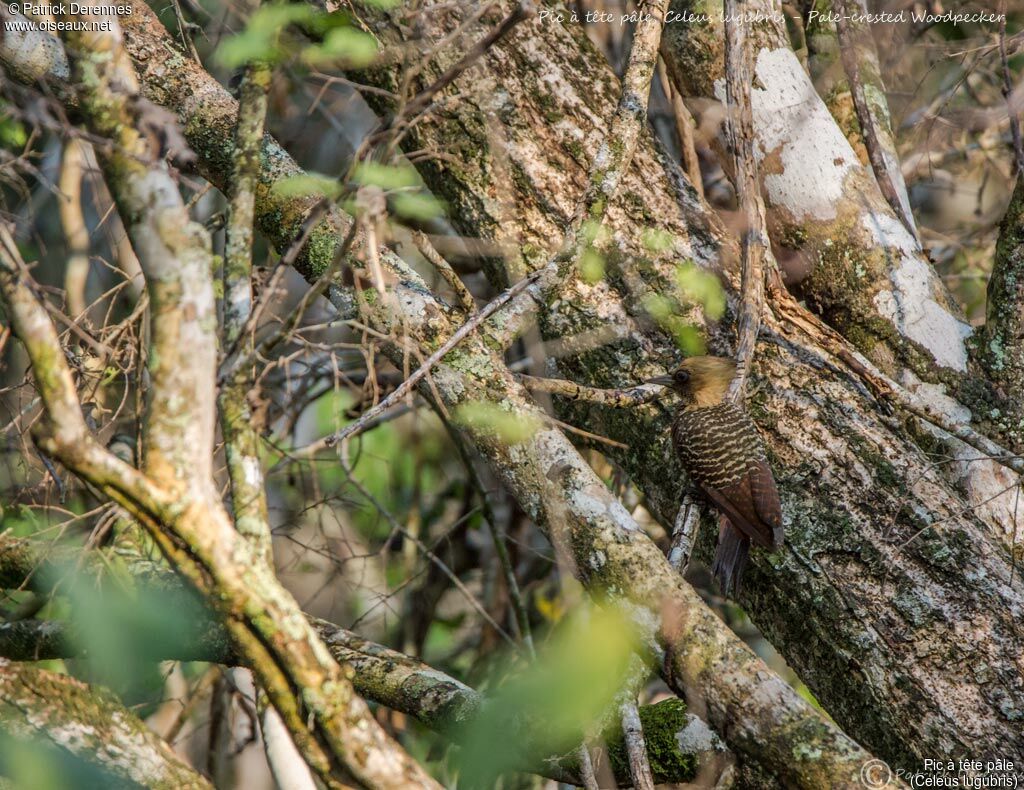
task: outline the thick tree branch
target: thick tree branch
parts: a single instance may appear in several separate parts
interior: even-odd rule
[[[1004,427],[1015,447],[1024,443],[1024,174],[1019,174],[1015,190],[1001,224],[987,292],[986,321],[973,352],[999,394],[1004,400],[1003,409],[1006,414],[992,414]]]
[[[895,763],[911,767],[933,749],[991,750],[995,742],[1021,744],[1002,701],[1007,692],[1024,705],[1024,690],[1008,658],[1022,649],[1012,614],[1022,593],[1008,556],[1014,540],[1014,475],[984,457],[1005,455],[967,425],[970,415],[939,388],[907,373],[899,381],[917,402],[911,413],[942,413],[925,423],[891,418],[869,391],[887,392],[891,385],[862,387],[864,366],[841,338],[786,295],[771,300],[780,320],[767,316],[750,405],[770,444],[792,545],[781,557],[753,556],[762,588],[752,587],[743,603],[831,713]],[[452,218],[461,234],[480,236],[499,249],[519,248],[518,265],[529,270],[543,266],[586,178],[590,155],[618,96],[616,83],[577,26],[525,24],[482,60],[474,80],[451,86],[459,101],[446,104],[418,126],[408,146],[457,156],[468,129],[490,129],[492,86],[501,85],[503,124],[491,133],[469,136],[477,156],[463,157],[459,168],[446,168],[443,158],[418,164],[431,189],[461,210]],[[718,223],[645,138],[622,185],[627,200],[609,208],[608,224],[616,245],[605,281],[564,289],[558,310],[547,313],[541,325],[551,346],[558,345],[560,374],[590,388],[621,389],[661,372],[679,353],[655,330],[645,308],[647,296],[675,293],[678,261],[687,259],[709,270],[725,270],[731,294],[736,292],[735,249]],[[645,409],[608,409],[583,400],[559,404],[566,419],[630,445],[610,452],[640,485],[663,525],[673,524],[683,483],[666,437],[667,423]],[[967,611],[985,625],[985,636],[971,642],[970,654],[998,669],[999,680],[962,673],[949,685],[949,663],[920,659],[941,652],[942,632],[958,644],[957,624]],[[778,107],[805,106],[788,100],[757,110],[761,87],[755,89],[755,122],[792,135],[798,152],[801,118],[778,118]],[[706,337],[717,353],[730,353],[733,338],[683,301],[678,321],[709,328]],[[384,17],[360,6],[361,17],[386,46],[399,40],[399,31]],[[721,62],[722,37],[710,34],[694,41],[708,47],[690,54],[709,63]],[[891,590],[902,589],[930,613],[927,626],[912,616]],[[506,172],[516,174],[511,202],[495,198],[495,182]],[[929,427],[935,420],[986,450],[979,452]],[[784,72],[758,77],[766,90],[785,87]],[[376,85],[388,87],[400,74],[388,71],[370,74]],[[935,550],[953,557],[947,573],[934,566]],[[656,217],[659,246],[642,243]],[[967,712],[954,702],[965,696],[984,702]],[[816,96],[806,104],[812,128],[818,117]],[[965,572],[1003,581],[963,583]],[[672,23],[665,34],[671,38],[692,25]],[[427,36],[443,36],[446,22],[437,22]],[[851,655],[866,671],[850,675]],[[583,73],[576,64],[582,55],[592,66]],[[835,230],[845,244],[848,228]]]
[[[861,0],[845,0],[836,6],[836,13],[844,17],[837,26],[829,15],[821,14],[810,20],[807,30],[811,76],[831,114],[863,161],[870,165],[882,194],[913,235],[918,237],[892,128],[885,87],[874,39],[868,25],[862,21],[867,10]]]
[[[739,0],[725,0],[726,63],[725,69],[728,129],[734,164],[734,180],[743,223],[741,242],[741,297],[737,333],[737,374],[728,392],[734,400],[743,398],[745,382],[754,356],[764,305],[764,281],[766,268],[772,270],[774,276],[779,276],[770,244],[764,202],[761,197],[758,167],[754,152],[755,135],[750,100],[752,81],[751,60],[747,35],[747,23],[741,19],[747,4]]]
[[[98,786],[128,784],[161,790],[210,790],[212,785],[177,756],[169,745],[150,731],[145,724],[107,692],[92,688],[70,676],[0,659],[0,715],[5,736],[37,743],[49,743],[100,769],[91,779]]]

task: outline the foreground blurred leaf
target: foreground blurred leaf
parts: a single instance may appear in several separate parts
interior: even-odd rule
[[[377,43],[373,37],[362,31],[346,26],[334,28],[327,32],[322,43],[306,47],[302,52],[303,61],[313,65],[337,62],[348,67],[359,68],[370,64],[378,53]]]
[[[254,12],[244,30],[240,33],[226,39],[217,50],[215,57],[220,64],[229,68],[234,68],[253,61],[277,62],[284,58],[287,53],[280,45],[279,41],[281,34],[289,25],[297,23],[311,23],[316,15],[314,10],[307,6],[296,4],[271,4],[262,6]]]
[[[676,272],[676,279],[683,296],[682,301],[700,304],[710,318],[715,319],[721,318],[725,309],[725,293],[719,280],[715,275],[702,269],[689,261],[678,266]]]
[[[453,420],[458,424],[470,427],[492,434],[507,444],[519,444],[530,438],[540,428],[540,424],[536,419],[528,418],[523,415],[504,410],[492,403],[481,401],[475,401],[461,405],[453,415]]]
[[[443,205],[438,199],[431,195],[423,193],[398,193],[392,198],[395,214],[410,219],[426,221],[441,216],[444,212]]]
[[[272,188],[272,192],[275,196],[284,198],[317,195],[329,198],[337,198],[343,191],[341,184],[334,178],[313,173],[308,173],[301,175],[290,176],[277,181]]]
[[[565,619],[542,647],[535,662],[510,676],[485,702],[480,715],[462,739],[460,787],[482,788],[492,787],[498,774],[527,766],[545,756],[570,753],[582,742],[587,732],[597,725],[624,683],[631,655],[639,644],[635,627],[622,610],[589,608]]]
[[[409,165],[392,166],[370,161],[365,161],[358,164],[353,173],[353,181],[360,185],[376,185],[385,190],[413,187],[420,185],[420,179],[415,169]]]
[[[67,568],[53,571],[53,585],[70,603],[70,618],[73,639],[84,650],[84,657],[74,662],[75,673],[87,680],[98,682],[114,690],[129,705],[153,701],[158,698],[163,686],[163,678],[158,666],[159,658],[168,655],[182,655],[182,646],[196,643],[199,629],[213,617],[197,597],[177,589],[171,594],[154,581],[135,589],[108,574],[98,577]]]
[[[41,738],[27,737],[16,737],[3,731],[0,735],[0,774],[10,782],[2,786],[7,790],[77,790],[81,788],[101,788],[107,789],[138,787],[132,783],[114,775],[97,765],[86,762],[63,749],[55,747]]]

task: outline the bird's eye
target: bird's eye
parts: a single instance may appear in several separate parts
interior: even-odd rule
[[[675,372],[673,377],[675,381],[680,384],[684,384],[688,382],[690,375],[688,371],[683,369],[680,369]]]

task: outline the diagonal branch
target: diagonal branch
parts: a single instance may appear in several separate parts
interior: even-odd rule
[[[20,749],[42,748],[47,741],[96,769],[76,774],[77,781],[95,786],[130,786],[179,788],[183,790],[212,790],[212,785],[183,761],[168,744],[151,732],[145,724],[107,692],[92,688],[68,675],[0,659],[0,718],[3,722],[2,740],[13,739]],[[9,759],[9,751],[14,744],[4,743],[4,763]]]
[[[69,368],[61,352],[56,330],[30,288],[27,273],[7,230],[0,230],[0,292],[15,332],[27,350],[45,411],[33,434],[41,448],[128,511],[144,527],[174,567],[209,600],[215,603],[237,648],[270,697],[303,754],[329,787],[342,787],[335,773],[341,763],[368,784],[403,788],[412,776],[429,788],[434,781],[384,734],[303,616],[295,602],[264,564],[257,561],[250,545],[239,537],[224,512],[217,504],[163,488],[98,444],[85,425]],[[311,732],[297,702],[299,695],[315,726]],[[353,744],[362,744],[358,754],[352,753]]]
[[[754,155],[754,132],[750,96],[752,80],[751,59],[746,30],[747,22],[741,18],[746,5],[742,0],[725,0],[726,63],[725,70],[728,123],[734,166],[734,181],[743,221],[741,241],[741,295],[737,334],[737,374],[728,392],[733,400],[742,400],[745,382],[753,359],[764,306],[764,280],[766,267],[777,271],[769,240],[764,202],[761,195],[757,162]]]
[[[866,15],[866,9],[860,0],[836,0],[836,30],[841,59],[845,70],[857,118],[873,173],[883,196],[911,234],[920,241],[899,163],[898,155],[884,106],[880,108],[868,99],[865,75],[861,67],[866,55],[870,55],[872,87],[877,102],[884,102],[884,87],[877,69],[877,56],[868,26],[853,20]]]
[[[371,641],[319,618],[308,618],[335,658],[353,670],[353,683],[360,694],[390,708],[410,716],[427,727],[457,742],[472,726],[486,699],[481,693],[420,660]],[[662,704],[641,706],[640,713],[653,747],[648,751],[654,772],[662,782],[683,782],[729,758],[723,744],[677,699]],[[0,626],[0,658],[27,661],[81,657],[84,647],[73,622],[26,620]],[[152,644],[153,652],[144,656],[151,660],[190,660],[235,665],[239,660],[221,623],[213,616],[197,617],[177,639],[138,640],[143,650]],[[0,587],[19,586],[29,578],[40,576],[41,560],[37,544],[0,534]],[[172,606],[181,606],[202,613],[194,594],[174,574],[131,557],[128,567],[138,588],[149,588]],[[522,768],[562,781],[574,781],[579,777],[572,757],[532,755],[532,760],[524,760]],[[613,735],[608,739],[614,765],[624,786],[629,780],[622,737]],[[135,622],[119,622],[116,613],[110,627],[127,632],[140,626]],[[124,611],[121,607],[111,606],[112,613]],[[101,571],[104,565],[98,560],[96,570]],[[512,722],[515,727],[531,725]]]

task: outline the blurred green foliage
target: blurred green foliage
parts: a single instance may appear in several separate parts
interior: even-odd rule
[[[15,149],[20,151],[26,143],[28,138],[25,128],[17,119],[4,115],[4,104],[0,101],[0,146],[10,149]]]
[[[458,762],[461,768],[460,788],[492,788],[497,776],[508,771],[526,767],[549,755],[570,753],[582,743],[587,734],[602,725],[601,717],[621,689],[631,657],[638,647],[638,634],[627,613],[618,608],[582,607],[561,621],[539,648],[536,660],[515,670],[490,694],[469,731],[463,734]]]
[[[708,318],[715,320],[721,318],[725,310],[725,294],[721,284],[715,275],[702,269],[687,260],[676,267],[674,288],[668,293],[661,294],[651,293],[644,298],[643,303],[648,314],[667,332],[672,336],[676,344],[686,356],[704,354],[706,350],[702,333],[681,315],[694,307],[700,307]],[[656,234],[652,234],[644,241],[656,244],[665,243],[665,238]]]
[[[126,704],[147,706],[161,700],[164,678],[158,667],[159,659],[168,655],[181,655],[181,646],[195,643],[198,626],[209,621],[212,615],[198,598],[179,589],[170,595],[155,582],[137,586],[128,571],[117,567],[114,556],[100,574],[73,566],[49,568],[46,583],[60,595],[59,604],[51,605],[50,617],[59,616],[72,624],[72,639],[83,649],[82,657],[70,662],[75,675],[90,682],[97,682],[114,690]],[[145,716],[145,709],[136,711]]]
[[[313,173],[304,173],[283,178],[274,183],[271,191],[276,197],[285,198],[305,196],[312,197],[318,196],[333,199],[340,197],[343,192],[342,184],[336,179],[331,177]]]
[[[80,759],[66,751],[38,738],[31,739],[16,737],[6,732],[0,732],[0,774],[10,782],[2,785],[7,790],[83,790],[87,788],[114,790],[121,788],[137,788],[137,785],[115,776],[97,765]]]
[[[250,62],[278,63],[293,58],[312,65],[336,64],[351,67],[364,67],[374,60],[377,53],[377,43],[372,36],[354,27],[349,15],[338,12],[327,14],[319,12],[311,6],[291,3],[272,3],[259,7],[251,16],[244,30],[224,40],[216,51],[215,58],[220,65],[229,68],[236,68]],[[311,44],[297,37],[288,36],[288,29],[293,26],[298,26],[319,40]]]
[[[542,426],[538,420],[526,418],[522,413],[508,411],[493,403],[482,401],[472,401],[459,406],[451,417],[455,423],[495,437],[507,444],[518,444],[530,439]]]
[[[400,420],[384,423],[353,441],[350,447],[353,477],[380,503],[391,512],[402,513],[421,504],[420,492],[440,490],[444,484],[442,460],[446,457],[446,441],[434,415],[422,414],[416,417],[418,427],[414,450],[409,447],[410,434],[408,421]],[[390,527],[377,510],[347,483],[345,472],[339,464],[320,464],[318,468],[323,491],[344,492],[356,506],[352,510],[354,522],[361,535],[367,538],[384,538],[390,533]],[[344,424],[338,417],[354,404],[351,394],[330,392],[321,398],[316,407],[318,430],[322,436],[335,431]]]

